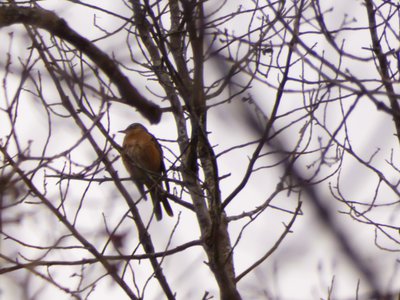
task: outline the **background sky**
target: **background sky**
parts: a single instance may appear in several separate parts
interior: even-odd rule
[[[366,292],[363,280],[342,251],[331,231],[324,225],[311,203],[305,197],[302,208],[303,215],[298,217],[290,233],[272,256],[237,284],[244,299],[328,299],[329,289],[333,286],[333,299],[353,299],[358,289],[361,295]],[[342,212],[348,212],[348,208],[332,197],[331,188],[339,184],[347,198],[368,203],[372,200],[379,181],[377,176],[347,154],[336,174],[316,187],[318,195],[335,214],[335,220],[364,261],[377,273],[383,290],[398,290],[398,237],[390,239],[375,231],[375,227],[362,224]],[[105,242],[105,225],[114,228],[123,220],[118,230],[126,235],[123,251],[129,255],[138,241],[131,220],[123,217],[128,209],[111,183],[92,184],[82,204],[81,197],[88,184],[83,182],[74,182],[73,189],[60,185],[68,191],[66,210],[73,214],[80,209],[76,225],[100,250]],[[347,121],[347,132],[353,151],[379,170],[394,184],[398,181],[398,173],[388,162],[392,156],[397,163],[398,146],[391,117],[380,110],[366,97],[361,97]],[[297,195],[280,194],[270,204],[281,209],[268,209],[240,234],[248,219],[231,222],[229,226],[233,245],[240,236],[234,257],[236,272],[240,273],[271,248],[284,230],[291,218],[283,209],[293,211],[297,205]],[[211,273],[205,265],[206,256],[199,246],[165,259],[164,270],[179,299],[200,299],[206,290],[216,297],[218,289]],[[209,136],[217,155],[235,146],[256,140],[258,136],[246,122],[245,112],[253,107],[239,98],[209,111]],[[24,216],[15,224],[5,227],[5,232],[29,244],[51,245],[56,238],[65,234],[65,228],[43,207],[33,204],[37,200],[7,211],[7,217]],[[163,144],[168,168],[178,152],[176,127],[171,113],[164,113],[160,124],[150,125],[135,109],[114,101],[109,110],[108,120],[104,119],[117,143],[121,145],[123,136],[117,132],[133,122],[142,122]],[[57,12],[76,31],[89,39],[96,39],[104,34],[99,28],[106,28],[110,33],[123,23],[108,14],[66,1],[45,0],[40,2],[41,7]],[[16,130],[21,145],[32,145],[30,155],[39,156],[48,137],[48,122],[41,104],[31,93],[22,93]],[[254,208],[268,198],[280,180],[283,169],[268,167],[256,171],[245,188],[227,208],[227,215],[236,215]],[[162,223],[152,222],[151,229],[157,249],[164,250],[175,224],[180,220],[170,244],[172,248],[201,236],[193,213],[174,204],[175,218],[163,218]],[[18,86],[21,66],[18,57],[26,58],[30,44],[21,25],[1,28],[1,57],[5,57],[10,48],[12,54],[12,72],[3,83],[2,109],[7,95],[12,96]],[[0,282],[0,299],[28,299],[17,286],[27,285],[32,295],[38,293],[38,299],[71,299],[56,287],[50,287],[37,276],[28,276],[24,270],[2,275]],[[252,144],[229,152],[218,158],[220,176],[229,175],[221,181],[221,191],[223,198],[227,197],[241,180],[256,144]],[[326,21],[331,28],[339,27],[346,21],[349,28],[367,26],[366,14],[362,1],[325,1],[323,11],[328,11]],[[47,151],[48,155],[59,153],[76,143],[81,136],[80,130],[67,119],[53,117],[54,125]],[[280,72],[272,70],[268,76],[270,85],[257,81],[252,82],[249,92],[265,115],[271,113]],[[343,41],[344,49],[355,55],[369,57],[370,38],[366,30],[346,30],[338,34],[337,39]],[[349,55],[340,62],[349,73],[360,79],[378,79],[373,60],[355,60]],[[320,109],[316,113],[332,132],[340,125],[343,108],[346,112],[354,102],[343,100]],[[312,32],[304,35],[304,41],[334,64],[340,63],[338,55],[320,34],[312,34],[313,24],[305,24],[302,30]],[[128,63],[130,56],[123,33],[111,38],[97,41],[96,45],[119,61]],[[146,283],[152,271],[143,267],[144,262],[134,262],[135,278],[140,286],[146,286],[147,299],[163,299],[158,290],[158,283],[153,280]],[[88,299],[128,298],[108,277],[98,281]],[[154,97],[152,93],[162,92],[157,82],[146,79],[137,72],[123,69],[137,89],[150,99]],[[51,275],[64,285],[74,287],[80,281],[73,266],[47,269],[40,267],[40,271]],[[375,221],[398,226],[398,205],[381,206],[367,215]],[[19,249],[14,241],[3,239],[0,246],[3,253],[19,253],[19,259],[38,257],[43,252],[27,247]],[[306,121],[301,121],[284,130],[280,137],[286,148],[292,150]],[[281,116],[302,106],[303,100],[298,92],[287,92],[279,112]],[[239,35],[247,31],[248,16],[244,15],[224,23],[220,28]],[[72,159],[84,165],[95,159],[89,145],[83,145],[71,152]],[[85,1],[128,17],[132,14],[118,1]],[[46,259],[81,259],[89,256],[84,249],[52,253]],[[319,143],[327,144],[330,136],[316,125],[313,132],[309,132],[311,148],[316,149]],[[97,265],[86,265],[82,286],[88,285],[99,278],[103,268]],[[300,62],[292,70],[292,78],[318,79],[318,74],[309,66],[300,69]],[[378,204],[397,202],[398,196],[383,185],[378,191]],[[211,61],[206,67],[206,82],[210,82],[224,74],[219,65]],[[316,169],[307,167],[322,154],[316,151],[298,162],[306,174],[312,174]],[[276,121],[274,129],[279,130],[296,119],[296,112]],[[59,197],[59,187],[53,179],[44,189],[55,198]],[[218,14],[237,10],[242,1],[230,1]],[[259,161],[257,167],[269,166],[280,157],[269,155]],[[138,207],[144,215],[150,216],[152,207],[149,202],[142,201]],[[51,87],[45,90],[46,100],[58,102],[58,95]],[[332,166],[324,165],[318,175],[322,178],[339,166],[333,162]],[[115,167],[121,177],[128,177],[120,161],[116,160]],[[52,168],[64,168],[66,161],[61,157],[52,163]],[[0,138],[9,132],[10,124],[4,123],[0,128]],[[65,246],[76,244],[67,235],[61,244]],[[133,193],[137,192],[133,183],[125,181],[126,188]],[[229,96],[227,92],[210,102],[216,103]],[[206,5],[207,13],[217,4],[210,0]],[[37,183],[42,182],[45,174],[41,173],[34,178]],[[133,47],[133,56],[141,57],[139,48]],[[65,111],[59,106],[54,106],[55,111],[61,114]],[[273,46],[280,41],[278,37],[270,40]],[[376,242],[393,251],[377,248]],[[274,47],[273,59],[280,60]],[[101,111],[101,105],[99,101],[93,106]],[[398,40],[393,39],[393,48],[398,47]],[[108,155],[116,158],[119,154],[115,151]],[[300,85],[293,82],[292,89],[298,89]],[[345,132],[339,132],[339,138],[343,138]],[[100,142],[102,135],[94,133]],[[3,61],[1,70],[5,79]],[[49,80],[43,71],[43,80]],[[393,21],[393,28],[400,26]],[[328,156],[334,157],[335,149]],[[288,50],[282,44],[283,53]],[[266,147],[263,153],[272,151]],[[370,86],[377,84],[371,80]],[[309,73],[301,74],[306,69]]]

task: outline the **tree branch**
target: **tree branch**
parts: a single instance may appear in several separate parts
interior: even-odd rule
[[[117,87],[121,96],[125,101],[129,105],[136,108],[140,113],[152,123],[158,123],[161,118],[161,110],[159,106],[148,100],[138,92],[138,90],[131,84],[129,80],[120,70],[115,62],[106,54],[97,47],[90,41],[80,35],[67,25],[65,20],[59,17],[54,13],[50,11],[38,8],[14,7],[4,6],[0,8],[0,27],[8,26],[20,23],[35,26],[46,30],[51,34],[69,42],[86,55],[102,70]]]

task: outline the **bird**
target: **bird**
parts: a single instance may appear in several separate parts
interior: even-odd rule
[[[122,160],[124,165],[138,189],[142,197],[147,200],[146,192],[144,187],[146,187],[152,199],[154,215],[159,222],[162,218],[162,214],[161,203],[164,209],[169,216],[173,216],[173,212],[167,198],[166,193],[162,186],[163,177],[166,173],[166,171],[163,159],[163,154],[161,146],[155,137],[140,123],[133,123],[124,130],[118,132],[125,133],[121,154]],[[164,181],[168,192],[169,190],[168,181]]]

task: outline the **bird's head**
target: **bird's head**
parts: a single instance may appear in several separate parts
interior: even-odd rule
[[[143,130],[147,131],[147,130],[142,124],[138,123],[133,123],[130,125],[125,129],[118,132],[122,133],[126,133],[125,134],[129,132],[131,132],[137,130]]]

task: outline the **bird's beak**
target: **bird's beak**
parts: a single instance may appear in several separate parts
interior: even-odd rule
[[[119,131],[117,132],[119,133],[125,133],[125,130],[121,130]]]

